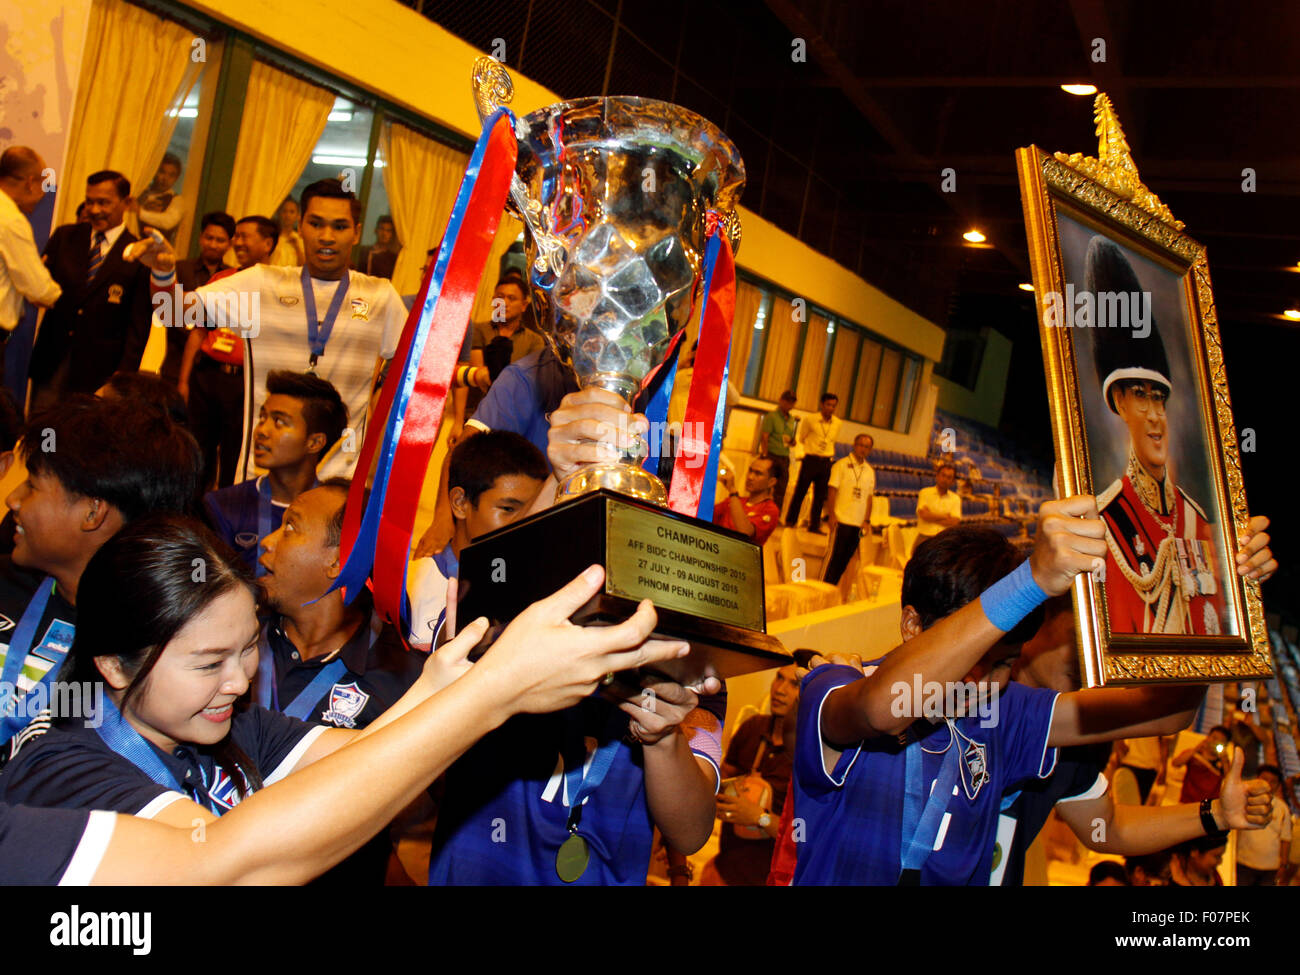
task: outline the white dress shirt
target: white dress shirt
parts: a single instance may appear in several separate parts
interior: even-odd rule
[[[36,246],[30,222],[7,193],[0,191],[0,328],[9,331],[15,328],[22,314],[22,303],[25,299],[36,305],[52,306],[62,294],[60,286],[55,282],[42,261]]]

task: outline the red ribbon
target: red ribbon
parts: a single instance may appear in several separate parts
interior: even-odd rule
[[[730,242],[712,212],[708,226],[712,234],[719,235],[721,246],[712,274],[700,329],[699,341],[685,413],[682,439],[674,465],[668,503],[671,510],[693,516],[697,515],[704,482],[719,397],[725,394],[720,385],[729,352],[735,304],[735,270]]]

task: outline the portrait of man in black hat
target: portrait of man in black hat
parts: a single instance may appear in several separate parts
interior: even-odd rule
[[[1103,295],[1125,293],[1135,301],[1146,300],[1146,318],[1133,328],[1133,322],[1097,321],[1092,332],[1095,370],[1102,398],[1112,418],[1107,426],[1119,435],[1121,423],[1129,439],[1124,473],[1096,495],[1107,533],[1106,599],[1111,633],[1166,633],[1212,635],[1231,632],[1232,622],[1227,613],[1217,520],[1174,478],[1171,410],[1196,410],[1196,391],[1176,388],[1159,322],[1153,316],[1150,289],[1144,289],[1122,247],[1099,234],[1088,242],[1085,266],[1085,288],[1101,306]],[[1094,470],[1094,484],[1102,485],[1101,472]]]

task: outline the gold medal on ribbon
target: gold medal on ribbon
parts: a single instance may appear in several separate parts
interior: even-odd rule
[[[578,880],[584,873],[589,863],[589,851],[585,840],[575,832],[572,832],[559,849],[556,858],[556,869],[559,879],[565,883],[572,883]]]

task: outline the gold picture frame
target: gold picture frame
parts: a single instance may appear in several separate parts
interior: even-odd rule
[[[1273,672],[1258,583],[1235,573],[1236,540],[1245,533],[1248,512],[1205,247],[1182,232],[1183,226],[1141,181],[1108,99],[1101,93],[1096,100],[1100,158],[1048,154],[1033,145],[1016,151],[1052,424],[1061,496],[1096,495],[1107,524],[1108,568],[1104,582],[1088,572],[1075,578],[1073,595],[1081,674],[1086,687],[1267,678]],[[1141,291],[1101,291],[1098,281],[1131,280]],[[1161,458],[1162,481],[1146,474],[1151,457]],[[1185,489],[1180,470],[1193,478]]]

